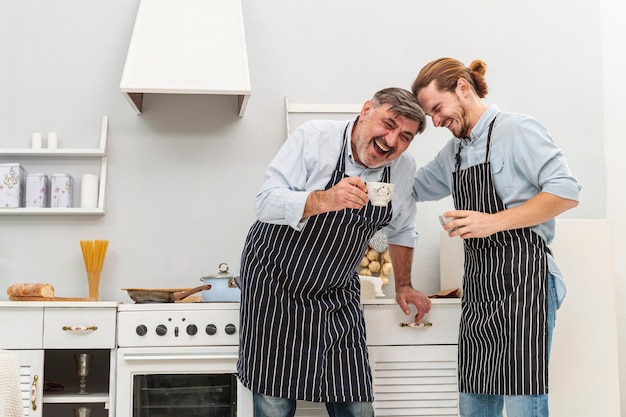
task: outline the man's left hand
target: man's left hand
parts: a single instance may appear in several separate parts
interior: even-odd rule
[[[415,322],[416,324],[420,323],[424,315],[429,312],[431,305],[431,301],[425,293],[415,290],[409,284],[396,288],[396,301],[405,314],[409,315],[411,311],[410,308],[410,304],[416,305],[417,311],[415,318]]]

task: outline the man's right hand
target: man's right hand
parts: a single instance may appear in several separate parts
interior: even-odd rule
[[[322,213],[341,210],[346,208],[359,209],[365,206],[369,200],[366,190],[366,185],[360,177],[356,176],[344,178],[334,186],[327,190],[311,192],[308,196],[303,215],[303,219],[314,215]]]

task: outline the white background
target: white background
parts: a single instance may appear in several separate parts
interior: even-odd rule
[[[200,284],[199,277],[216,272],[219,262],[227,262],[236,270],[245,235],[254,218],[253,201],[265,167],[285,138],[285,94],[295,103],[363,103],[377,90],[389,86],[409,87],[420,68],[434,58],[451,55],[467,63],[480,57],[488,64],[489,103],[498,104],[502,109],[532,114],[548,126],[583,187],[580,206],[561,217],[567,219],[612,219],[614,226],[618,332],[622,357],[626,359],[626,311],[619,301],[626,295],[624,175],[622,171],[625,144],[623,76],[626,72],[624,6],[619,0],[532,1],[476,1],[352,0],[338,1],[242,0],[253,94],[243,118],[238,118],[234,97],[156,96],[144,99],[144,115],[136,116],[119,91],[120,78],[139,0],[4,0],[0,4],[0,147],[29,147],[31,132],[58,131],[60,147],[97,147],[102,115],[110,116],[107,213],[104,217],[0,216],[0,290],[16,282],[51,282],[58,296],[86,296],[87,287],[79,239],[109,239],[110,245],[102,277],[101,299],[129,302],[123,287],[188,287]],[[439,202],[419,204],[417,225],[422,235],[416,249],[413,275],[415,285],[427,292],[439,291],[438,213],[451,207],[450,199]],[[449,132],[428,127],[410,148],[420,164],[428,161],[445,141]],[[594,298],[591,293],[588,304],[580,306],[581,314],[593,314]],[[626,401],[626,364],[621,365],[622,397]]]

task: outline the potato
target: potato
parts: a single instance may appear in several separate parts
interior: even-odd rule
[[[388,262],[387,263],[383,263],[382,268],[382,273],[385,275],[391,275],[393,272],[393,267],[392,263]]]
[[[376,260],[372,260],[367,267],[368,267],[368,269],[375,273],[375,272],[379,272],[381,268],[380,262]]]
[[[369,249],[366,254],[366,257],[370,260],[378,260],[380,253],[377,251],[373,249]]]
[[[391,260],[390,255],[388,250],[382,253],[382,257],[383,263],[391,262]]]
[[[370,269],[366,268],[362,268],[359,273],[360,275],[367,276],[372,276],[372,271]]]
[[[362,267],[367,267],[370,261],[366,256],[364,256],[361,261],[359,265]]]

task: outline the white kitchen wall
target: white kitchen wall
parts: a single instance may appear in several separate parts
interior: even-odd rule
[[[283,141],[285,129],[284,96],[297,103],[363,103],[374,91],[389,86],[409,87],[422,64],[441,56],[454,56],[468,63],[477,57],[488,62],[489,101],[507,110],[531,113],[547,125],[566,154],[572,169],[583,185],[581,204],[562,218],[592,219],[611,218],[614,223],[618,299],[626,295],[624,244],[626,201],[623,195],[624,113],[622,77],[625,72],[623,6],[618,0],[498,1],[469,2],[458,0],[433,2],[360,0],[295,2],[288,0],[242,1],[253,91],[244,118],[238,118],[234,97],[149,96],[144,100],[144,115],[135,115],[119,91],[120,78],[139,0],[24,0],[0,2],[0,147],[29,147],[31,132],[58,131],[60,147],[95,147],[98,143],[102,115],[109,115],[109,167],[105,217],[19,216],[0,214],[0,299],[6,299],[3,289],[15,282],[51,282],[59,296],[86,296],[87,287],[79,240],[101,238],[111,240],[102,278],[101,298],[129,302],[121,287],[188,287],[200,284],[199,277],[216,271],[219,262],[228,262],[236,271],[242,243],[254,218],[253,200],[265,167]],[[436,215],[451,206],[450,199],[418,205],[418,225],[421,235],[414,257],[414,283],[429,293],[439,290],[439,228]],[[449,135],[430,126],[410,147],[420,164],[429,160]],[[626,358],[626,310],[617,303],[621,358]],[[621,365],[622,397],[626,402],[626,364]],[[593,303],[581,307],[582,314],[593,312]]]

